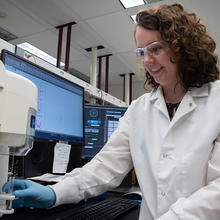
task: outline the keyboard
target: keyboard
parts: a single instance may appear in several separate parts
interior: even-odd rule
[[[70,215],[63,218],[61,219],[66,220],[112,220],[118,217],[136,207],[140,204],[136,201],[124,198],[116,197],[118,198],[110,198],[94,204],[88,207],[85,206]]]
[[[35,209],[26,208],[16,209],[16,216],[20,219],[25,219],[40,220],[38,219],[45,220],[88,220],[112,220],[128,212],[134,208],[139,206],[139,202],[125,198],[121,197],[115,197],[99,201],[91,199],[86,202],[83,201],[77,204],[66,204],[55,207],[51,209],[39,209],[35,208]],[[19,216],[22,217],[23,218],[19,218]]]

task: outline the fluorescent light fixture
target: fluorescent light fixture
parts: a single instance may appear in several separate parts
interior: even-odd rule
[[[125,9],[129,8],[145,4],[146,3],[142,0],[120,0],[121,4],[125,7],[123,8],[127,8]]]
[[[135,23],[136,23],[136,14],[131,16],[130,16]]]
[[[18,38],[18,37],[4,29],[0,27],[0,38],[1,38],[6,41],[10,41]],[[1,14],[0,17],[1,19]]]
[[[41,50],[26,42],[24,43],[16,45],[26,51],[30,52],[31,54],[35,55],[52,64],[53,64],[55,67],[57,63],[57,59],[53,57]],[[60,65],[61,67],[65,65],[62,61]]]

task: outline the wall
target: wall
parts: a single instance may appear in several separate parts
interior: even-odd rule
[[[217,43],[216,51],[215,51],[220,57],[220,44],[219,46],[220,40],[220,36],[219,25],[220,15],[219,11],[220,7],[220,1],[218,0],[177,0],[179,1],[173,0],[164,0],[158,3],[166,3],[181,2],[187,10],[192,11],[196,13],[198,17],[200,17],[202,23],[205,24],[208,31]]]

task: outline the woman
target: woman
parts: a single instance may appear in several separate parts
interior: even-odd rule
[[[118,186],[126,174],[134,167],[143,196],[140,214],[140,219],[174,220],[182,219],[213,220],[220,220],[220,117],[219,113],[220,105],[220,83],[218,79],[219,71],[217,67],[217,57],[214,53],[216,44],[194,13],[187,12],[182,5],[177,4],[161,5],[154,9],[143,10],[137,14],[136,19],[135,38],[137,46],[136,53],[146,71],[146,82],[152,86],[152,92],[145,94],[133,102],[125,114],[120,120],[119,126],[106,145],[96,157],[82,168],[74,170],[66,175],[62,181],[52,186],[47,187],[28,181],[15,181],[15,191],[16,199],[14,204],[18,206],[48,207],[64,203],[77,202],[85,198],[100,194],[108,189]],[[8,189],[6,184],[4,190]]]

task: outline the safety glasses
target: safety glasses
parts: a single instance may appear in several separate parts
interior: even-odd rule
[[[144,48],[137,48],[136,50],[136,54],[139,59],[143,59],[148,55],[152,57],[157,57],[161,55],[164,51],[164,45],[160,42],[155,41],[155,42],[152,43],[148,45]]]

